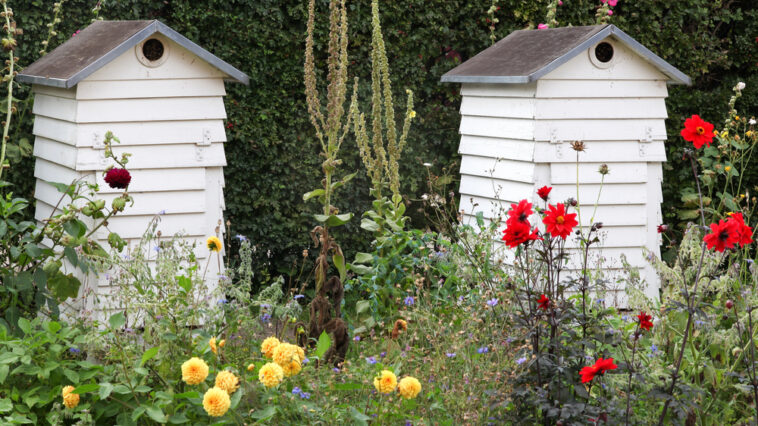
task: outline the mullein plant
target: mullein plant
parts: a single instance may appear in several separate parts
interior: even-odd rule
[[[411,122],[417,114],[413,109],[413,91],[406,90],[407,97],[405,116],[400,134],[397,130],[389,68],[380,22],[378,0],[372,0],[372,45],[371,56],[372,70],[371,129],[367,128],[366,117],[360,110],[358,103],[358,78],[355,79],[354,89],[349,113],[353,123],[353,128],[360,154],[372,184],[371,193],[375,199],[372,205],[373,209],[365,213],[361,224],[361,228],[374,232],[378,239],[387,231],[401,231],[407,219],[404,215],[405,208],[400,190],[399,160],[405,146]],[[386,196],[386,188],[392,193],[390,200]]]
[[[314,54],[315,0],[309,0],[304,72],[305,91],[308,111],[322,150],[323,187],[304,194],[303,199],[317,198],[322,207],[322,212],[313,216],[320,224],[313,228],[311,235],[315,247],[321,247],[315,265],[316,294],[310,305],[310,321],[308,327],[308,337],[316,341],[323,332],[331,335],[335,350],[330,354],[333,362],[342,362],[347,351],[348,339],[346,323],[341,317],[341,305],[344,293],[343,282],[346,276],[345,258],[340,247],[330,233],[331,228],[343,225],[353,218],[353,213],[339,214],[338,209],[332,205],[335,191],[354,177],[355,173],[336,179],[336,171],[343,161],[338,158],[339,150],[350,128],[350,116],[345,114],[344,104],[346,99],[348,57],[347,53],[348,37],[348,27],[345,0],[331,0],[329,4],[329,39],[328,44],[326,109],[322,107],[318,87]],[[334,266],[340,275],[328,277],[329,267],[328,259],[330,255]],[[305,330],[298,328],[300,344],[306,344]]]

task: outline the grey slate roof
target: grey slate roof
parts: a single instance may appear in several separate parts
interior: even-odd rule
[[[535,81],[568,61],[580,53],[610,36],[625,45],[668,77],[671,84],[691,84],[690,78],[613,25],[597,25],[593,26],[565,27],[552,29],[532,30],[519,30],[514,32],[442,76],[441,82],[476,83],[527,83]]]
[[[64,88],[71,88],[96,71],[154,34],[159,33],[183,47],[228,75],[230,80],[248,85],[249,79],[247,75],[217,57],[156,19],[142,21],[96,21],[67,41],[20,72],[17,77],[17,81],[29,83]]]

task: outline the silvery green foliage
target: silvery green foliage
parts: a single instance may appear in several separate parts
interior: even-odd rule
[[[258,294],[253,303],[261,308],[261,313],[268,313],[272,316],[280,319],[297,318],[302,311],[302,306],[293,299],[286,298],[282,290],[284,282],[283,277],[278,276],[271,285],[265,288]]]

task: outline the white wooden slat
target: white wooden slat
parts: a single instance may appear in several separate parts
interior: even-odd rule
[[[53,186],[41,180],[37,180],[35,184],[35,191],[34,195],[36,200],[41,201],[51,206],[57,206],[61,207],[70,203],[72,198],[60,192]]]
[[[606,226],[648,226],[647,214],[647,206],[642,204],[637,205],[599,205],[595,211],[594,222],[601,222]],[[500,201],[481,197],[461,196],[460,209],[473,216],[478,212],[482,212],[484,217],[488,219],[493,219],[500,211],[504,218],[507,211],[510,207],[510,204],[516,201]],[[582,212],[581,221],[583,226],[588,226],[593,215],[594,205],[589,205]],[[543,207],[542,201],[530,200],[536,205]],[[555,204],[563,200],[554,200],[552,196],[549,200],[551,204]],[[529,220],[536,224],[537,217],[535,216]],[[573,209],[569,212],[575,212]]]
[[[33,93],[64,98],[72,99],[76,99],[76,94],[77,88],[66,89],[48,86],[37,85],[33,85],[32,88]]]
[[[458,151],[461,154],[499,158],[506,158],[521,161],[530,161],[534,160],[534,142],[522,140],[508,139],[462,135]]]
[[[169,41],[163,44],[168,48],[168,58],[161,66],[153,68],[146,67],[139,62],[134,50],[130,49],[88,77],[84,81],[113,80],[160,79],[224,78],[226,75],[192,53],[173,42]]]
[[[77,101],[73,99],[68,99],[60,97],[41,94],[37,94],[34,99],[33,112],[37,116],[44,116],[61,120],[73,122],[76,122],[77,116]]]
[[[519,200],[530,197],[533,190],[532,184],[473,176],[463,175],[461,177],[460,190],[461,198],[469,196],[478,196],[486,198],[512,200]]]
[[[643,143],[629,140],[625,141],[585,141],[586,150],[579,154],[579,160],[583,162],[604,163],[621,163],[642,161],[653,162],[666,162],[665,146],[663,140],[655,140],[649,143]],[[534,161],[556,163],[575,163],[577,159],[576,152],[572,150],[569,142],[554,144],[547,142],[536,142],[534,146]]]
[[[571,99],[584,98],[666,98],[668,94],[666,82],[662,80],[576,80],[569,81],[540,79],[537,83],[536,98],[567,98]]]
[[[473,83],[466,83],[462,84],[460,92],[462,96],[484,96],[507,97],[534,97],[537,86],[536,82],[532,83],[524,84],[495,84]]]
[[[70,168],[45,160],[41,158],[37,158],[35,162],[34,177],[41,180],[45,181],[69,184],[75,180],[80,178],[82,174],[77,172]]]
[[[616,99],[585,99],[537,99],[534,112],[537,119],[631,119],[635,118],[644,119],[664,119],[668,118],[664,98],[638,98]]]
[[[129,192],[151,192],[174,191],[188,190],[188,191],[205,189],[205,168],[199,167],[195,168],[155,169],[142,170],[129,168],[132,177],[129,188]],[[102,172],[95,173],[101,193],[119,193],[123,190],[110,188],[105,182]]]
[[[597,68],[590,60],[589,51],[592,47],[586,51],[579,54],[540,79],[547,80],[601,79],[608,80],[660,80],[665,81],[669,78],[648,63],[635,53],[618,42],[610,41],[614,48],[614,56],[612,64],[607,68]]]
[[[103,100],[81,100],[77,102],[77,123],[104,123],[142,121],[202,120],[225,119],[226,115],[223,99],[219,97],[190,97],[186,98],[129,99]]]
[[[193,144],[142,146],[132,146],[128,147],[118,146],[114,147],[114,152],[117,156],[124,152],[132,153],[129,164],[130,168],[139,169],[189,168],[194,167],[226,166],[223,143],[215,143],[208,146],[200,146]],[[80,171],[103,170],[111,163],[103,162],[103,151],[90,148],[79,148],[79,154],[75,168]]]
[[[213,230],[206,231],[206,222],[204,213],[187,213],[189,214],[162,215],[158,229],[164,235],[173,235],[179,233],[190,235],[207,234]],[[127,239],[141,238],[147,227],[154,216],[154,214],[142,216],[116,216],[109,221],[108,231],[116,232],[123,238]],[[106,231],[104,237],[108,238]],[[104,238],[99,235],[98,238]]]
[[[534,178],[534,170],[535,164],[531,162],[515,161],[504,159],[499,159],[487,157],[463,155],[461,160],[460,173],[464,175],[478,176],[529,183],[533,182]]]
[[[212,232],[218,227],[220,232],[224,231],[222,202],[223,196],[220,184],[220,177],[223,173],[221,167],[210,167],[206,169],[206,189],[205,193],[207,209],[206,210],[207,232]]]
[[[589,141],[597,141],[646,140],[649,134],[652,140],[666,140],[666,131],[664,119],[578,119],[576,120],[537,120],[535,128],[535,140],[542,141],[549,141],[554,138],[560,141],[572,141],[576,140]]]
[[[77,129],[76,140],[79,146],[92,146],[94,141],[102,141],[107,131],[111,131],[121,142],[118,146],[128,146],[151,145],[208,142],[223,142],[227,140],[223,120],[182,120],[180,121],[158,121],[136,122],[106,123],[78,124]]]
[[[498,117],[511,118],[523,118],[530,119],[534,118],[536,109],[534,98],[513,98],[493,97],[463,96],[460,111],[461,115],[468,116]]]
[[[75,169],[77,158],[77,150],[75,147],[41,137],[37,136],[35,139],[33,153],[35,157],[44,159],[57,164],[65,166],[71,169]]]
[[[226,95],[223,79],[219,78],[209,79],[199,79],[165,79],[141,80],[82,81],[77,85],[76,98],[80,100],[109,99],[161,98],[176,97],[197,97],[222,96]]]
[[[483,117],[471,116],[464,116],[461,118],[460,133],[464,135],[496,137],[505,137],[524,140],[534,140],[535,124],[534,120]]]
[[[124,211],[118,214],[120,217],[125,216],[136,216],[155,215],[164,210],[166,215],[190,213],[200,213],[205,211],[206,207],[206,198],[205,191],[201,190],[193,191],[148,192],[128,192],[134,198],[134,204],[128,203]],[[106,201],[106,205],[110,206],[113,199],[121,194],[100,194],[98,198],[102,198]]]
[[[76,146],[76,141],[77,126],[74,122],[60,120],[42,116],[36,116],[34,120],[33,134],[52,140],[58,141],[69,145]]]
[[[628,163],[615,163],[608,165],[609,173],[604,176],[604,183],[643,183],[648,181],[647,170],[648,170],[647,163],[641,162],[630,162]],[[575,184],[577,180],[577,165],[574,163],[550,163],[552,182],[558,184]],[[600,183],[603,177],[598,171],[602,163],[587,163],[581,162],[578,167],[578,179],[581,184],[590,183]]]
[[[588,269],[593,270],[600,268],[604,271],[623,270],[622,255],[626,257],[628,263],[634,268],[646,268],[648,264],[641,247],[609,247],[605,248],[591,247],[589,251],[588,265]],[[583,262],[582,259],[581,251],[577,249],[567,249],[569,256],[568,262],[566,263],[564,272],[571,275],[561,275],[566,277],[575,276],[573,271],[581,271]],[[514,250],[509,248],[499,239],[493,241],[507,264],[514,265]]]
[[[597,204],[604,205],[614,205],[645,204],[651,200],[647,200],[647,191],[646,184],[604,184]],[[578,199],[581,205],[592,206],[598,198],[598,193],[600,190],[600,184],[584,184],[579,186],[579,196],[577,197],[577,189],[575,185],[557,184],[552,187],[551,200],[565,200],[572,197]]]

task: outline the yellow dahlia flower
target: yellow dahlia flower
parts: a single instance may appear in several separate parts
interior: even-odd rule
[[[213,337],[209,340],[209,344],[211,351],[215,354],[217,354],[217,350],[216,339],[217,338]]]
[[[296,346],[297,352],[297,354],[301,363],[305,360],[305,353],[303,348],[299,346]]]
[[[281,381],[283,380],[284,374],[282,367],[275,363],[266,363],[259,371],[259,380],[262,384],[268,388],[274,387],[280,384]]]
[[[252,363],[247,366],[247,371],[251,372],[252,371],[255,369],[255,365],[256,364]]]
[[[224,415],[228,410],[231,404],[229,394],[224,390],[217,387],[213,387],[206,392],[203,399],[203,406],[208,415],[212,417],[219,417]]]
[[[293,360],[287,365],[283,367],[284,375],[287,377],[291,377],[297,374],[301,371],[301,364],[298,360]]]
[[[66,408],[73,409],[79,404],[80,400],[80,394],[73,394],[72,392],[75,388],[69,385],[62,389],[62,394],[63,402]]]
[[[421,389],[421,384],[416,378],[408,376],[401,379],[398,385],[398,391],[403,398],[408,399],[413,399],[420,393]]]
[[[373,383],[375,388],[381,393],[388,394],[394,391],[397,386],[397,380],[396,375],[392,372],[388,370],[383,370],[379,376],[375,377]]]
[[[236,391],[239,387],[239,379],[232,373],[228,371],[222,371],[217,374],[215,381],[215,387],[219,388],[224,390],[230,395]]]
[[[209,371],[209,367],[201,358],[194,357],[183,363],[181,368],[182,370],[182,380],[189,385],[195,385],[204,382],[208,375]]]
[[[273,361],[283,367],[288,365],[292,361],[299,360],[298,346],[287,343],[282,343],[276,347],[273,352]]]
[[[206,243],[209,250],[213,252],[219,252],[222,250],[223,246],[219,238],[215,236],[212,236],[207,239]]]
[[[280,341],[275,337],[268,337],[262,342],[261,347],[261,352],[267,359],[272,359],[274,350],[276,347],[280,345]]]

